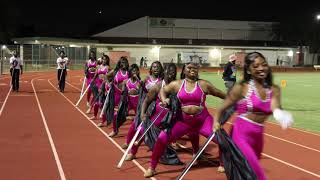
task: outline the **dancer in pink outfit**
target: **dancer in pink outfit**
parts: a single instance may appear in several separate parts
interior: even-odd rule
[[[149,71],[149,76],[145,79],[144,84],[143,90],[146,94],[153,86],[157,85],[157,83],[162,82],[163,76],[163,68],[160,62],[158,61],[156,61],[152,63]],[[123,150],[124,148],[125,150],[133,137],[136,131],[135,123],[136,124],[140,124],[136,122],[139,118],[140,120],[140,117],[137,118],[135,118],[134,122],[132,123],[130,127],[127,136],[126,141],[127,142],[122,145]],[[140,101],[143,102],[144,98]],[[137,113],[136,116],[140,116]],[[140,97],[138,98],[142,98],[144,97]]]
[[[123,93],[125,91],[128,96],[122,95],[121,100],[122,103],[127,103],[126,109],[125,112],[119,112],[120,113],[125,113],[119,115],[124,115],[119,117],[121,119],[117,119],[118,114],[118,111],[116,112],[115,113],[113,121],[113,131],[110,135],[112,137],[118,134],[120,125],[118,124],[122,124],[125,121],[129,111],[132,110],[136,112],[138,101],[139,96],[138,95],[138,89],[139,89],[141,85],[139,68],[136,64],[132,64],[129,68],[128,72],[129,76],[129,80],[125,80],[121,83],[120,83],[118,87],[122,89]],[[118,110],[120,110],[120,107],[118,107]]]
[[[266,178],[262,168],[259,163],[264,144],[263,139],[264,123],[271,114],[273,114],[276,120],[280,122],[281,126],[285,128],[289,127],[293,122],[291,114],[285,111],[281,110],[280,97],[280,88],[272,82],[272,76],[271,69],[262,53],[254,52],[249,54],[245,57],[244,72],[244,79],[241,83],[234,86],[228,95],[223,105],[215,112],[215,120],[219,120],[221,116],[227,109],[235,104],[238,115],[236,120],[233,125],[232,132],[232,139],[241,151],[247,160],[249,164],[255,173],[259,180],[265,180]],[[219,122],[214,122],[215,130],[221,128]]]
[[[129,69],[129,80],[126,81],[126,86],[128,93],[128,112],[131,110],[135,112],[136,114],[136,111],[138,103],[139,98],[138,93],[138,89],[140,88],[141,82],[140,73],[139,68],[137,64],[132,64]]]
[[[97,72],[94,77],[93,79],[98,90],[99,91],[98,94],[100,94],[102,86],[105,84],[103,83],[106,79],[106,75],[108,72],[110,67],[109,66],[109,57],[106,55],[104,55],[100,60],[102,64],[97,67]],[[91,105],[87,111],[86,113],[90,113],[90,112],[93,106],[94,112],[94,117],[93,115],[90,119],[92,120],[97,118],[97,116],[99,108],[101,108],[103,102],[99,101],[102,99],[98,97],[94,97],[96,98],[93,98]]]
[[[129,79],[129,75],[128,71],[129,65],[128,61],[126,57],[120,57],[120,58],[117,63],[115,69],[110,71],[107,75],[107,80],[110,82],[108,89],[112,88],[110,86],[113,86],[114,88],[114,94],[110,95],[114,97],[114,102],[109,102],[114,104],[113,105],[113,106],[116,111],[118,106],[119,105],[122,91],[121,83]],[[97,125],[101,127],[104,126],[105,122],[107,121],[106,116],[106,114],[104,113],[101,118],[102,118],[102,122]]]
[[[173,94],[176,93],[181,105],[181,113],[180,117],[177,117],[178,120],[171,130],[170,132],[162,131],[159,136],[154,148],[152,155],[150,167],[144,174],[145,177],[150,177],[155,175],[155,169],[158,163],[160,158],[168,144],[175,141],[179,138],[185,135],[197,133],[202,135],[206,137],[210,136],[212,132],[213,122],[213,117],[209,113],[206,107],[205,101],[207,94],[215,96],[224,99],[226,94],[213,86],[209,81],[203,80],[198,78],[199,66],[199,58],[195,57],[192,60],[184,65],[181,75],[181,80],[174,81],[160,90],[161,101],[164,106],[168,105],[167,95],[171,93]],[[197,152],[197,149],[193,150]]]
[[[87,60],[85,66],[85,70],[86,80],[87,86],[89,86],[93,79],[96,73],[97,69],[97,65],[96,56],[94,51],[90,51],[89,58],[89,60]],[[92,94],[91,88],[89,88],[87,92],[87,105],[88,107],[92,106],[90,104],[91,93]]]

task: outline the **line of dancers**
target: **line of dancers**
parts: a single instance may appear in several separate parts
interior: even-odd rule
[[[86,85],[90,87],[87,93],[87,113],[93,112],[92,120],[100,120],[99,127],[111,125],[113,130],[108,136],[113,137],[117,136],[122,126],[126,121],[130,121],[130,127],[122,148],[127,149],[131,141],[135,141],[124,160],[130,161],[136,158],[140,144],[144,142],[152,152],[150,165],[143,177],[151,177],[157,174],[156,169],[158,163],[177,165],[183,164],[175,151],[176,143],[179,139],[186,135],[192,144],[192,151],[194,155],[200,150],[199,136],[201,135],[207,138],[216,133],[212,141],[219,146],[219,163],[218,172],[225,173],[228,179],[234,179],[234,168],[230,168],[230,159],[222,158],[229,151],[234,151],[223,146],[227,140],[240,152],[240,156],[246,163],[253,179],[266,180],[265,175],[259,161],[263,148],[263,137],[264,123],[272,114],[284,130],[293,124],[293,117],[289,112],[282,110],[280,99],[281,95],[280,88],[273,83],[271,69],[265,57],[259,52],[248,53],[245,57],[243,71],[243,79],[234,85],[227,94],[216,87],[210,82],[201,78],[200,71],[200,63],[197,57],[192,58],[183,65],[179,78],[177,78],[177,68],[175,64],[169,63],[164,66],[158,61],[152,63],[147,77],[142,81],[138,64],[129,64],[127,57],[121,57],[113,69],[111,69],[109,56],[104,55],[97,60],[94,52],[90,52],[89,60],[85,64],[85,77]],[[216,107],[215,114],[209,112],[206,103],[207,94],[224,100],[220,107]],[[221,132],[224,122],[230,118],[230,108],[237,114],[230,135]],[[133,139],[136,132],[141,140]],[[243,177],[239,171],[239,177]],[[142,128],[137,127],[142,124]],[[251,179],[247,177],[241,179]]]

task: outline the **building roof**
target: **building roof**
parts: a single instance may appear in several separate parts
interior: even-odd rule
[[[247,21],[221,20],[188,19],[163,18],[157,17],[151,17],[145,16],[132,21],[113,28],[94,35],[91,37],[116,37],[139,38],[168,38],[177,39],[181,38],[192,39],[248,39],[252,38],[252,40],[271,40],[266,36],[271,36],[271,33],[274,28],[280,24],[277,22],[269,22]],[[266,37],[262,37],[263,34]]]

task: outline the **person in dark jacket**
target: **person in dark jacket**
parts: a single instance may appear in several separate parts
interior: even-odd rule
[[[225,83],[225,85],[229,93],[230,90],[234,85],[236,81],[236,68],[235,64],[237,57],[233,54],[229,56],[229,61],[224,67],[223,77],[222,77]]]

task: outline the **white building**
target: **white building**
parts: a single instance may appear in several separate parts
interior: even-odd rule
[[[71,48],[81,48],[88,53],[89,49],[95,48],[99,57],[102,52],[107,53],[110,57],[113,64],[121,56],[128,56],[131,63],[139,63],[142,57],[147,58],[148,66],[152,61],[159,60],[162,62],[181,62],[193,55],[197,55],[202,57],[203,66],[218,66],[227,62],[229,54],[237,54],[241,63],[246,52],[258,51],[265,55],[271,65],[276,65],[278,61],[282,66],[291,66],[299,64],[313,64],[310,60],[307,47],[290,46],[284,42],[280,41],[276,41],[276,34],[274,30],[280,23],[274,22],[236,21],[220,20],[181,19],[167,18],[159,18],[146,16],[94,35],[88,39],[78,40],[80,39],[44,38],[18,38],[14,39],[17,44],[35,44],[58,45]]]
[[[113,53],[127,51],[132,62],[137,62],[143,57],[147,57],[149,65],[153,60],[159,60],[163,62],[177,62],[182,61],[191,55],[195,54],[203,57],[203,62],[210,66],[217,66],[226,62],[229,55],[234,53],[239,54],[239,59],[243,58],[243,53],[254,51],[258,51],[264,54],[271,65],[276,65],[277,59],[283,65],[290,66],[298,64],[298,56],[297,52],[300,53],[297,46],[284,46],[281,42],[272,40],[277,36],[273,30],[280,24],[276,22],[233,21],[218,20],[183,19],[165,18],[155,18],[146,16],[119,26],[91,36],[99,40],[101,44],[97,45],[98,52],[108,52]],[[308,51],[304,47],[303,51]]]

